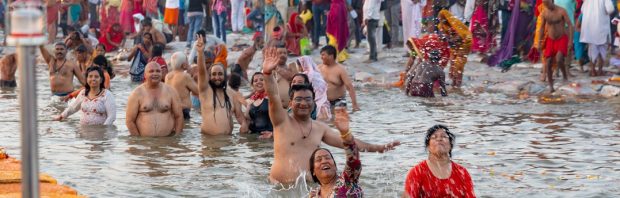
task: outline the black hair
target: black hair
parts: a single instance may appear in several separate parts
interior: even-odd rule
[[[74,50],[77,52],[86,52],[88,51],[87,47],[83,44],[81,44]]]
[[[153,35],[150,33],[146,32],[142,34],[142,37],[146,36],[148,35],[153,43]],[[143,38],[142,38],[141,39],[140,39],[143,44],[144,40]]]
[[[318,178],[315,176],[314,171],[314,165],[315,155],[319,150],[323,150],[327,151],[330,155],[335,164],[336,164],[332,154],[328,149],[322,148],[318,148],[314,150],[310,158],[309,163],[310,167],[310,171],[312,178],[315,183],[321,184]]]
[[[265,75],[261,72],[256,72],[251,76],[250,85],[253,85],[255,77],[255,76],[260,75]]]
[[[105,79],[102,68],[97,66],[92,66],[88,68],[87,69],[85,73],[85,78],[88,78],[88,74],[93,71],[97,71],[100,76],[101,80],[100,84],[100,88],[99,93],[95,94],[98,95],[105,89]],[[85,93],[84,91],[85,96],[88,96],[88,94],[91,88],[89,84],[87,83],[86,82],[84,86],[85,88]]]
[[[240,86],[241,86],[241,76],[237,73],[233,71],[230,76],[229,79],[228,84],[233,90],[238,91]]]
[[[156,43],[153,45],[152,52],[152,57],[162,56],[163,54],[164,49],[164,45],[160,43]]]
[[[315,97],[315,93],[312,85],[310,84],[298,84],[300,85],[295,85],[291,86],[289,93],[289,96],[292,101],[295,92],[307,90],[312,92],[312,98],[314,102]]]
[[[330,45],[326,45],[328,46],[323,47],[320,52],[322,53],[324,52],[328,54],[328,55],[332,55],[334,58],[335,60],[337,56],[337,49],[334,47]]]
[[[57,42],[53,45],[56,46],[60,46],[58,45],[65,47],[63,48],[67,48],[67,45],[63,42]]]
[[[206,43],[206,31],[203,29],[201,29],[197,31],[196,34],[202,36],[204,42]]]
[[[147,26],[151,26],[152,28],[152,22],[150,17],[147,17],[141,21],[141,25],[146,27]]]
[[[106,57],[102,55],[97,55],[93,60],[93,64],[96,64],[102,66],[105,71],[107,71],[110,76],[110,78],[114,78],[115,76],[113,69],[108,63],[108,61]]]
[[[298,73],[294,75],[291,79],[294,79],[295,77],[300,76],[304,78],[304,84],[307,84],[312,85],[310,81],[309,82],[309,78],[306,74],[302,73]],[[289,89],[289,94],[292,99],[293,92],[292,94],[293,90],[291,89]],[[291,84],[290,86],[292,87],[293,85]],[[291,81],[292,84],[292,80]]]
[[[225,77],[222,83],[221,84],[221,88],[223,89],[224,99],[224,105],[223,107],[225,107],[227,111],[227,116],[230,116],[230,114],[232,107],[230,100],[230,98],[227,94],[227,77],[226,79],[227,74],[226,70],[223,65],[219,64],[215,64],[210,67],[208,67],[209,73],[213,66],[218,66],[218,65],[222,67],[224,73],[224,77]],[[210,79],[209,84],[213,93],[213,102],[214,112],[213,117],[214,115],[214,120],[216,119],[215,114],[217,106],[221,107],[221,101],[218,106],[218,103],[219,100],[217,96],[217,91],[216,91],[218,87],[213,84]]]
[[[435,49],[434,49],[432,50],[428,53],[428,55],[429,61],[433,63],[439,63],[442,57],[441,56],[441,52],[439,50]]]
[[[309,79],[308,75],[307,75],[303,73],[299,73],[295,74],[292,78],[293,79],[298,76],[300,76],[304,78],[304,83],[306,84],[310,84],[311,86],[311,83]],[[292,81],[291,82],[292,84]]]
[[[104,51],[108,52],[107,51],[106,46],[101,43],[99,43],[95,46],[95,50],[97,47],[102,47]]]
[[[444,125],[435,125],[430,128],[427,131],[425,139],[425,149],[427,149],[428,148],[431,137],[437,130],[442,129],[443,129],[448,136],[449,140],[450,146],[449,156],[452,157],[451,150],[454,148],[455,138],[454,134],[450,132],[448,128]]]

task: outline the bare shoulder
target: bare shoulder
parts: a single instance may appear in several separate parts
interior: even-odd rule
[[[314,126],[316,126],[319,131],[323,133],[327,132],[331,129],[326,123],[319,121],[313,120],[312,122]]]
[[[140,100],[140,99],[143,94],[143,85],[140,85],[136,87],[130,94],[128,98],[128,100]]]

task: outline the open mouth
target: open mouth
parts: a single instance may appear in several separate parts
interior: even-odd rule
[[[321,168],[321,170],[327,170],[332,169],[327,165],[323,165]]]

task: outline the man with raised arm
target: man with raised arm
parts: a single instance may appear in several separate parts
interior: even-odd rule
[[[176,91],[171,87],[161,82],[163,77],[160,65],[155,62],[151,62],[146,65],[144,73],[144,83],[134,89],[128,98],[126,114],[126,125],[131,135],[138,136],[142,136],[157,137],[174,135],[182,132],[184,122],[179,97]]]
[[[64,97],[68,95],[73,92],[74,88],[73,83],[73,77],[75,76],[83,86],[85,83],[85,76],[82,74],[80,69],[74,61],[67,59],[66,55],[67,53],[67,47],[64,43],[60,42],[54,45],[55,49],[55,55],[53,56],[49,53],[47,49],[42,45],[39,47],[42,55],[45,61],[48,65],[50,74],[50,84],[51,90],[53,95],[61,97]]]
[[[324,123],[317,121],[313,121],[310,117],[314,104],[314,94],[312,86],[307,84],[295,85],[291,87],[289,106],[293,113],[289,115],[286,110],[282,108],[281,100],[269,100],[269,113],[274,129],[274,161],[271,168],[270,179],[272,183],[292,184],[301,173],[309,170],[308,162],[312,153],[322,142],[335,147],[344,148],[338,133],[335,132]],[[264,51],[264,60],[263,65],[264,83],[269,98],[280,98],[280,94],[273,74],[278,65],[278,61],[279,57],[277,49],[269,48]],[[356,139],[356,143],[361,150],[371,152],[384,152],[392,149],[401,143],[396,141],[383,145],[370,144]],[[306,179],[310,179],[310,175],[306,175]]]
[[[240,132],[245,133],[248,128],[238,100],[234,100],[232,97],[234,94],[233,90],[227,89],[226,76],[225,70],[223,65],[219,64],[212,65],[211,63],[205,63],[204,50],[205,46],[204,39],[199,34],[196,43],[198,79],[198,90],[202,117],[201,132],[206,134],[213,135],[232,134],[233,126],[232,116],[234,115],[241,126]]]

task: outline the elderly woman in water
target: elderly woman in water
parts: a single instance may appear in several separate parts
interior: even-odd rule
[[[82,116],[80,120],[80,124],[85,125],[112,125],[116,117],[116,108],[113,94],[105,88],[104,72],[102,68],[97,66],[90,66],[85,73],[87,82],[84,89],[80,91],[76,99],[71,102],[66,110],[54,118],[54,120],[60,121],[81,110],[82,112]]]
[[[349,117],[345,107],[339,106],[334,109],[335,115],[335,127],[339,130],[345,150],[346,158],[346,164],[343,172],[338,175],[336,164],[330,151],[324,148],[317,148],[312,154],[309,162],[311,175],[314,182],[318,183],[319,187],[311,191],[309,196],[310,198],[321,197],[343,197],[352,198],[363,197],[363,192],[358,183],[361,170],[361,162],[359,158],[359,151],[353,136],[349,130]]]
[[[425,141],[425,147],[429,153],[428,159],[421,162],[410,170],[406,178],[405,185],[405,189],[403,197],[409,197],[413,198],[424,197],[475,197],[472,180],[468,172],[465,168],[451,160],[451,152],[455,142],[455,137],[446,126],[440,125],[436,125],[427,130]]]

